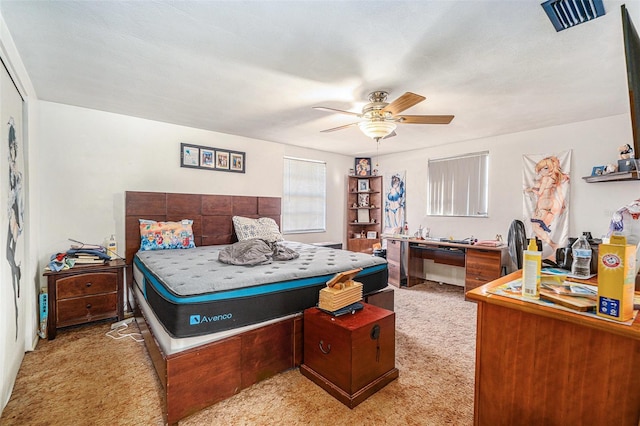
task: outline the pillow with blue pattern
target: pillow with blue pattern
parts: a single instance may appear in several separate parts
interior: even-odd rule
[[[195,247],[193,232],[192,228],[193,220],[186,219],[179,222],[159,222],[151,220],[139,219],[140,226],[141,244],[140,251],[171,249],[186,249]]]

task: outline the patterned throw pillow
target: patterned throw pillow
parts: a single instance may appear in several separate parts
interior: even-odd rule
[[[235,231],[239,241],[242,241],[256,238],[271,242],[283,241],[284,239],[279,230],[277,223],[271,218],[262,217],[264,218],[255,219],[238,216],[232,217]]]
[[[140,250],[144,251],[149,250],[176,249],[186,249],[195,247],[193,232],[192,228],[193,220],[183,220],[179,222],[158,222],[150,220],[139,219],[140,227],[141,243]]]

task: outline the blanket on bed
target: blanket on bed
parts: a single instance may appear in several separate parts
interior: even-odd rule
[[[271,263],[274,261],[280,261],[296,259],[300,256],[296,251],[275,242],[269,242],[259,239],[251,239],[237,242],[227,247],[220,251],[218,259],[222,262],[228,264],[246,266],[262,265]]]

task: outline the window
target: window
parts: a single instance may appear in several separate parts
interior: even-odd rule
[[[282,220],[282,233],[324,232],[326,228],[326,162],[284,157],[284,178]]]
[[[488,217],[488,152],[481,152],[454,157],[430,160],[428,162],[428,202],[427,214],[435,216],[459,216]]]

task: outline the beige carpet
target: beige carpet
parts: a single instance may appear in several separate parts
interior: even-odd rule
[[[396,364],[401,376],[351,411],[294,369],[259,383],[226,400],[184,419],[180,425],[339,425],[368,424],[385,425],[471,425],[473,421],[473,395],[475,348],[476,304],[465,301],[461,287],[425,283],[411,288],[395,289],[396,319]],[[11,399],[0,417],[0,425],[163,425],[161,387],[143,344],[129,339],[113,340],[105,336],[111,326],[103,323],[59,332],[54,341],[41,340],[34,351],[25,355]]]

